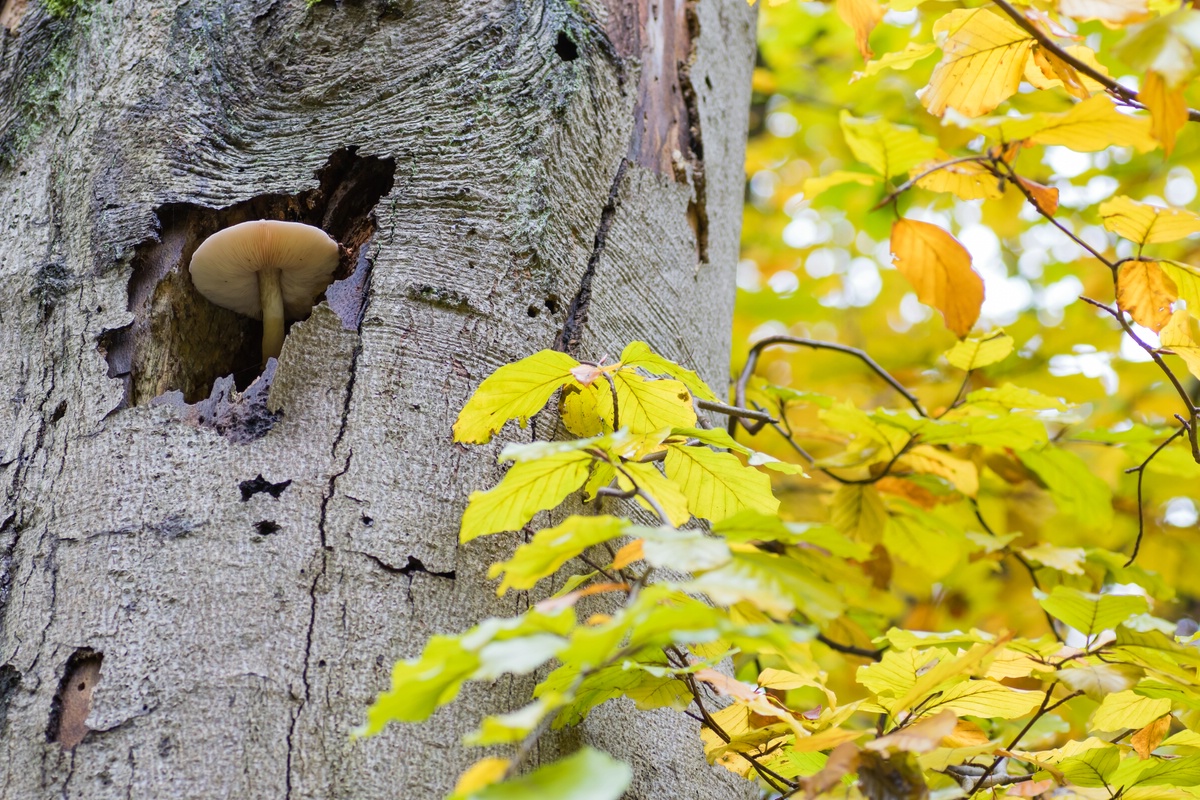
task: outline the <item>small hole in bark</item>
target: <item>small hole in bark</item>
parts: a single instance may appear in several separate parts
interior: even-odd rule
[[[364,515],[361,519],[363,525],[368,527],[372,526],[374,521],[372,517]]]
[[[59,743],[64,750],[73,748],[82,742],[89,730],[86,725],[86,719],[91,710],[93,693],[101,677],[102,654],[88,649],[78,649],[68,658],[58,690],[52,701],[50,718],[47,730],[47,741]]]
[[[527,315],[531,318],[535,318],[539,315],[541,310],[538,306],[534,305],[530,305],[527,310]]]
[[[278,499],[282,493],[293,482],[289,479],[278,483],[272,483],[263,478],[260,472],[254,479],[241,481],[238,486],[241,494],[241,501],[246,502],[253,496],[260,493],[265,493],[274,498]]]
[[[276,533],[282,528],[273,520],[262,520],[255,524],[255,528],[258,534],[265,536]]]
[[[557,314],[559,310],[559,300],[557,295],[550,294],[546,297],[544,303],[545,308],[549,310],[551,314]]]
[[[705,84],[708,89],[711,90],[713,89],[713,85],[711,80],[709,76],[705,76]]]
[[[65,401],[61,401],[54,410],[51,417],[51,423],[56,423],[62,419],[66,413],[67,405]]]
[[[265,410],[265,385],[272,376],[261,369],[261,322],[219,307],[205,299],[193,286],[188,268],[196,248],[213,233],[241,222],[260,219],[293,221],[319,227],[340,244],[340,263],[323,298],[348,328],[357,329],[367,291],[367,246],[376,230],[374,207],[393,188],[394,159],[358,155],[353,147],[336,150],[316,176],[316,186],[293,194],[262,194],[219,210],[192,203],[169,203],[156,209],[157,227],[134,252],[128,291],[128,308],[135,319],[130,326],[108,333],[101,341],[111,377],[125,381],[125,406],[144,405],[154,400],[205,412],[197,424],[208,425],[237,440],[232,428],[249,427],[258,438],[275,421]],[[261,375],[257,397],[237,397],[235,392],[249,388]],[[229,406],[238,401],[247,406],[260,403],[260,412],[232,411]],[[212,408],[196,408],[202,401]]]
[[[559,57],[565,62],[569,62],[578,58],[578,49],[576,43],[570,39],[568,35],[564,32],[559,32],[555,45],[555,50]]]

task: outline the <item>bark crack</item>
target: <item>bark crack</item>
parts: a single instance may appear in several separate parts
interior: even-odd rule
[[[700,38],[700,23],[694,0],[686,3],[685,10],[689,47],[687,59],[678,64],[678,73],[682,97],[686,114],[689,148],[688,158],[694,195],[688,206],[688,218],[696,237],[698,257],[698,268],[709,261],[709,221],[707,207],[706,178],[699,98],[692,77],[692,71],[697,58],[697,44]]]
[[[554,349],[573,356],[577,355],[583,332],[587,322],[594,278],[599,261],[605,250],[608,235],[619,204],[620,191],[629,162],[628,158],[623,157],[618,166],[599,220],[592,249],[578,289],[567,310],[565,322],[554,343]]]

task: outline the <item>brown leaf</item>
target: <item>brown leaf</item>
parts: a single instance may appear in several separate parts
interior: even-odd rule
[[[1172,313],[1171,305],[1178,297],[1178,291],[1174,282],[1155,261],[1128,261],[1119,269],[1117,287],[1117,302],[1120,309],[1129,313],[1135,322],[1158,333],[1169,323]]]
[[[920,301],[936,308],[943,314],[948,328],[961,338],[967,335],[977,320],[984,297],[983,279],[971,268],[971,257],[964,247],[946,231],[933,224],[906,219],[901,219],[894,223],[891,235],[891,251],[897,267],[914,288]]]
[[[891,476],[886,476],[876,481],[876,488],[882,493],[904,498],[921,508],[928,510],[936,506],[941,501],[932,492],[908,480]]]
[[[1132,746],[1142,760],[1148,759],[1152,753],[1162,742],[1171,727],[1171,716],[1167,714],[1150,723],[1135,733],[1130,740]]]
[[[934,716],[923,719],[913,724],[867,743],[864,747],[878,752],[889,753],[901,752],[922,753],[929,752],[938,747],[942,739],[955,731],[958,721],[956,715],[951,711],[944,711]]]
[[[834,748],[830,754],[825,766],[817,773],[809,777],[802,779],[801,783],[808,798],[814,798],[824,793],[838,784],[844,776],[857,770],[860,762],[860,753],[858,747],[852,742],[846,742]]]

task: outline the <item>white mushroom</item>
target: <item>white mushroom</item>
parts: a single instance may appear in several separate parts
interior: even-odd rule
[[[198,291],[214,304],[263,321],[262,362],[279,355],[284,337],[284,320],[304,317],[311,311],[314,301],[328,286],[339,263],[338,244],[319,228],[295,222],[259,220],[241,223],[218,231],[203,241],[193,255],[190,266],[192,281]]]

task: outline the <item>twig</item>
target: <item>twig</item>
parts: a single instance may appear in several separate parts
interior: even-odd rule
[[[1119,97],[1127,103],[1141,109],[1146,107],[1138,98],[1138,93],[1125,87],[1109,76],[1097,70],[1069,53],[1052,41],[1045,33],[1005,0],[993,0],[998,7],[1020,27],[1034,38],[1040,47],[1068,64],[1081,73],[1104,86],[1111,93]],[[1200,111],[1189,109],[1187,118],[1191,121],[1200,121]]]
[[[727,416],[752,420],[765,423],[770,423],[776,421],[771,415],[764,411],[738,407],[718,402],[701,399],[697,399],[696,404],[699,408],[723,414]]]
[[[745,396],[748,382],[755,369],[761,351],[768,347],[776,345],[787,345],[839,352],[859,359],[898,393],[923,417],[928,416],[916,397],[895,378],[865,352],[859,349],[834,343],[804,338],[780,335],[768,337],[758,341],[751,347],[745,364],[737,382],[735,395],[737,407],[746,407]],[[742,420],[741,424],[751,433],[755,433],[763,427],[762,423],[752,425]]]
[[[1124,566],[1128,567],[1132,565],[1138,555],[1143,538],[1144,532],[1143,479],[1147,467],[1154,458],[1173,441],[1186,431],[1186,427],[1180,427],[1169,437],[1153,450],[1141,464],[1126,470],[1126,474],[1137,472],[1138,532],[1134,547],[1130,557]]]
[[[823,634],[819,633],[815,639],[831,649],[840,653],[862,657],[875,661],[880,661],[885,649],[870,650],[840,643],[830,639]]]
[[[921,180],[938,171],[958,164],[970,162],[981,163],[988,161],[988,157],[975,155],[956,158],[936,164],[908,180],[896,188],[876,204],[870,211],[876,211],[894,201],[897,197],[910,189]]]
[[[1041,717],[1072,699],[1083,694],[1083,691],[1077,691],[1063,698],[1052,705],[1049,704],[1053,691],[1057,683],[1048,687],[1044,698],[1039,708],[1031,718],[1005,749],[1007,751],[1012,751]],[[967,797],[972,797],[979,789],[1004,759],[1002,756],[996,758],[975,783],[971,789],[967,791]]]

